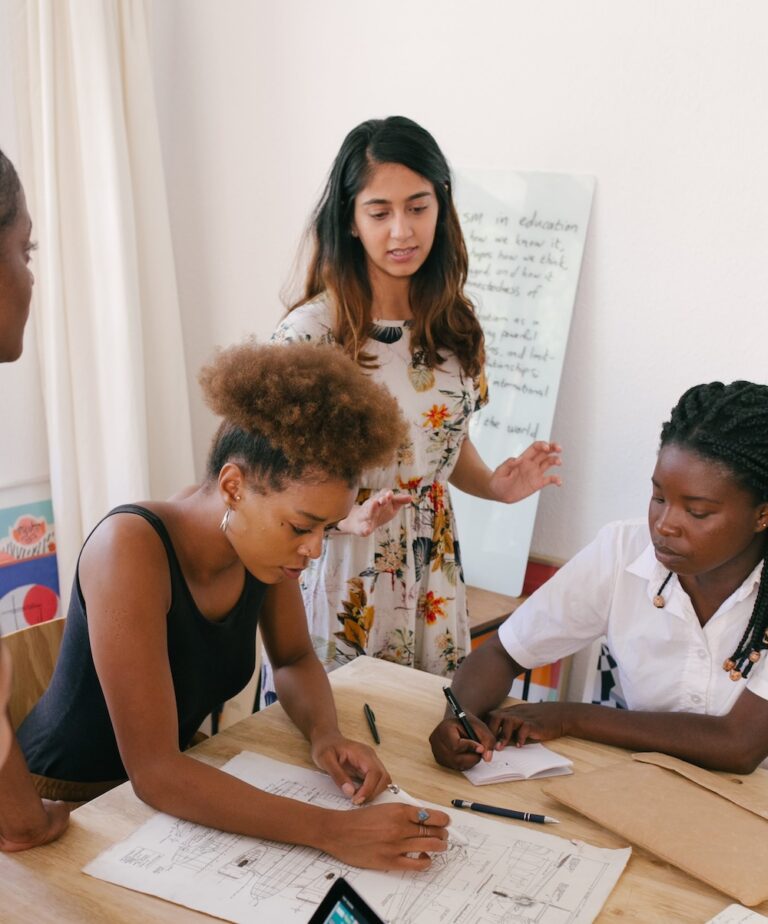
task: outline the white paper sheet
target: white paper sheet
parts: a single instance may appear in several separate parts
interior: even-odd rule
[[[737,904],[731,904],[713,918],[708,921],[707,924],[765,924],[768,918],[741,905]]]
[[[499,782],[514,781],[570,774],[572,773],[572,761],[538,743],[532,743],[521,747],[509,746],[500,751],[494,752],[490,762],[481,761],[463,774],[475,785],[484,785]]]
[[[381,872],[353,868],[317,850],[224,833],[158,813],[125,840],[108,849],[83,869],[87,874],[234,922],[268,921],[272,924],[306,923],[336,877],[343,874],[384,920],[400,924],[535,921],[539,924],[574,924],[593,921],[624,868],[632,850],[608,850],[549,835],[526,826],[500,822],[424,804],[447,812],[469,843],[466,847],[454,843],[445,854],[437,854],[430,870],[421,873]],[[244,751],[222,769],[264,790],[330,808],[354,810],[326,775],[279,762]],[[387,793],[381,801],[398,801]]]

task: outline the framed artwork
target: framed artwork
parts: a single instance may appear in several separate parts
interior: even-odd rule
[[[48,500],[0,509],[0,636],[60,616],[60,599],[52,505]]]

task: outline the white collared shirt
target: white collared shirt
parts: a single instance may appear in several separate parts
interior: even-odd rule
[[[753,610],[762,571],[762,561],[702,628],[687,594],[674,574],[664,590],[665,606],[657,609],[652,602],[668,572],[656,559],[645,520],[615,522],[604,527],[593,542],[577,554],[504,622],[498,631],[503,647],[520,666],[530,668],[546,664],[577,651],[604,635],[616,662],[622,691],[629,709],[726,715],[745,687],[768,700],[768,650],[764,652],[746,680],[732,681],[722,665],[737,647]]]

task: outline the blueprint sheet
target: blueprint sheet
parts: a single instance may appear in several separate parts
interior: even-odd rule
[[[234,922],[306,923],[336,877],[344,875],[384,920],[401,924],[534,924],[573,924],[593,921],[619,877],[630,855],[630,849],[604,849],[546,834],[526,825],[512,825],[426,803],[451,815],[453,827],[465,835],[469,845],[452,844],[445,853],[435,855],[431,868],[424,872],[378,872],[351,867],[314,849],[224,833],[158,813],[126,839],[108,849],[83,869],[87,874]],[[224,770],[266,791],[334,809],[354,810],[326,774],[279,762],[245,751],[226,763]],[[387,792],[379,801],[399,801]]]

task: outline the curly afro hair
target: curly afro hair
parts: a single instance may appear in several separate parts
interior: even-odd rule
[[[354,487],[365,469],[387,466],[406,437],[407,428],[396,401],[385,387],[377,384],[335,346],[306,344],[260,345],[252,341],[220,351],[198,377],[209,407],[224,419],[212,443],[207,466],[209,478],[216,478],[226,461],[236,462],[264,488],[281,491],[289,480],[339,478]]]

